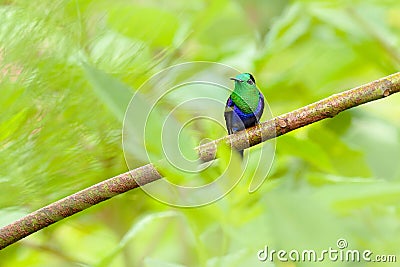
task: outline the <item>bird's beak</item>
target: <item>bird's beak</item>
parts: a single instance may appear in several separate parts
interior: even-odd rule
[[[232,77],[229,79],[239,82],[243,82],[243,81],[237,78]]]

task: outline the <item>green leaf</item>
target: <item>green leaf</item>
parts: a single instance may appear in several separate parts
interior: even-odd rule
[[[167,12],[161,9],[129,4],[131,5],[114,5],[108,12],[108,22],[111,26],[113,28],[120,33],[130,37],[134,39],[143,40],[152,45],[159,46],[167,46],[172,44],[174,37],[179,25],[179,22],[175,14]]]
[[[290,6],[278,20],[274,24],[271,30],[267,35],[267,41],[269,53],[272,53],[272,51],[283,50],[293,44],[304,35],[306,34],[309,28],[311,23],[311,19],[306,13],[306,9],[304,4],[297,2]]]
[[[321,148],[323,147],[326,154],[329,155],[329,158],[332,163],[337,174],[342,176],[346,176],[367,177],[371,175],[370,168],[367,164],[365,159],[365,155],[362,150],[353,148],[350,144],[345,143],[336,133],[327,129],[323,127],[312,127],[309,131],[309,138],[319,145]]]
[[[344,137],[346,142],[359,149],[365,151],[365,161],[370,169],[374,177],[389,180],[396,179],[400,172],[400,167],[398,163],[400,158],[400,131],[393,125],[377,117],[360,114],[360,115],[353,119],[353,124]]]
[[[294,137],[290,135],[285,135],[279,140],[278,145],[278,149],[280,149],[289,155],[293,155],[299,157],[312,165],[317,168],[328,172],[332,172],[333,168],[330,158],[325,149],[317,143],[312,139],[301,139]]]
[[[83,67],[85,74],[98,98],[107,106],[114,115],[116,119],[123,123],[125,112],[132,97],[133,96],[132,89],[118,80],[105,73],[100,70],[96,69],[85,63],[83,63]]]
[[[98,267],[109,266],[110,264],[133,239],[141,232],[146,232],[150,226],[158,220],[173,217],[180,216],[180,214],[175,212],[161,212],[159,213],[154,213],[146,216],[131,225],[130,229],[127,231],[120,241],[117,247],[107,255],[102,258],[96,266]]]
[[[325,186],[316,190],[314,194],[317,199],[323,199],[324,202],[342,215],[349,215],[355,211],[359,211],[364,208],[369,208],[374,206],[389,207],[398,203],[400,199],[400,184],[396,183],[376,180],[369,181],[365,179],[358,179],[360,180],[353,179],[350,184],[348,180],[342,179],[343,183],[337,184],[333,186]]]

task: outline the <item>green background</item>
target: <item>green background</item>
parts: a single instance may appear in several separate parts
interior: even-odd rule
[[[253,73],[274,114],[279,115],[331,95],[396,72],[400,65],[400,2],[387,0],[351,1],[279,1],[167,0],[133,1],[124,0],[74,1],[3,1],[0,6],[0,225],[6,225],[28,213],[103,180],[127,171],[121,141],[122,115],[127,97],[152,75],[174,64],[197,60],[224,63],[243,71]],[[248,179],[244,179],[224,198],[207,206],[196,208],[176,208],[158,202],[139,189],[121,195],[62,221],[0,251],[0,266],[305,266],[312,266],[307,262],[259,262],[256,253],[266,245],[271,249],[337,249],[336,240],[346,238],[349,249],[370,250],[376,255],[400,255],[400,94],[343,112],[333,119],[322,121],[278,138],[275,161],[266,181],[256,193],[248,194]],[[396,266],[396,264],[330,262],[326,260],[323,264],[329,266]],[[217,131],[205,125],[199,135],[215,139],[226,134],[222,128]],[[163,89],[155,86],[147,94]],[[191,117],[190,111],[183,112],[182,117]],[[138,158],[138,166],[146,162]]]

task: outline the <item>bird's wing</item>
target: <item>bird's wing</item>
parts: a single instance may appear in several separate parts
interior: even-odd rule
[[[226,104],[224,115],[226,123],[227,131],[228,129],[228,134],[232,134],[233,132],[233,112],[234,112],[233,107],[233,103],[230,97],[229,97]]]
[[[232,134],[233,132],[232,125],[233,111],[234,113],[233,108],[228,106],[228,107],[225,108],[224,117],[225,117],[226,125],[228,132],[228,134]]]
[[[233,120],[234,112],[233,107],[231,107],[227,106],[225,109],[224,115],[226,123],[226,125],[228,132],[229,136],[231,134],[233,134]],[[242,158],[243,158],[243,150],[238,150],[237,152],[239,153]]]
[[[233,134],[234,120],[235,113],[234,112],[234,104],[231,99],[232,98],[228,98],[228,100],[226,104],[224,115],[226,123],[227,131],[228,129],[228,135]],[[238,152],[241,156],[243,159],[243,150],[238,151]],[[237,123],[235,123],[236,125],[237,127]]]

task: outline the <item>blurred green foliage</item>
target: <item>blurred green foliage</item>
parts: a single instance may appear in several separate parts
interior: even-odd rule
[[[112,1],[73,0],[41,1],[1,0],[0,8],[0,225],[5,225],[34,210],[93,184],[127,170],[122,151],[120,116],[128,96],[146,80],[159,71],[174,64],[196,60],[220,62],[254,74],[275,116],[330,95],[398,71],[400,64],[400,2],[393,0],[342,1],[216,0],[171,1],[161,0]],[[244,179],[223,199],[204,207],[189,209],[174,208],[157,202],[140,190],[133,190],[56,224],[0,251],[0,266],[298,266],[313,266],[313,263],[258,262],[257,251],[267,245],[272,249],[321,249],[336,248],[337,239],[346,238],[350,249],[370,250],[377,254],[395,254],[400,261],[400,119],[400,95],[395,96],[346,111],[333,119],[317,123],[278,138],[276,158],[268,179],[256,193],[248,194],[248,179]],[[106,74],[114,78],[116,84],[126,84],[128,91],[118,90],[111,86],[108,91],[100,88]],[[327,262],[327,266],[386,266],[390,264]],[[222,136],[225,132],[208,127],[202,136]]]

